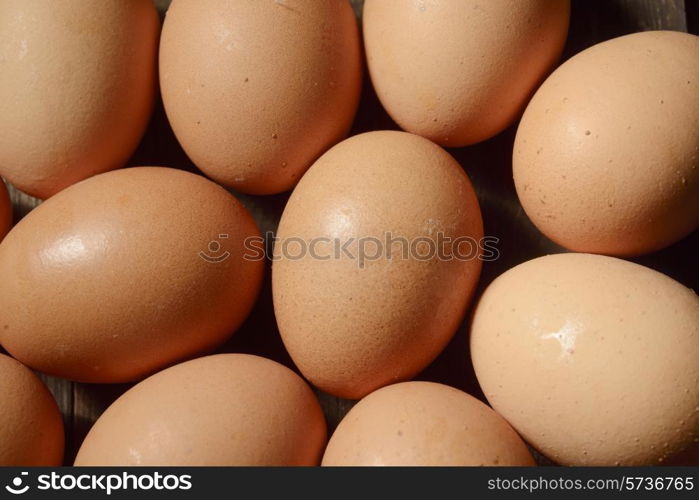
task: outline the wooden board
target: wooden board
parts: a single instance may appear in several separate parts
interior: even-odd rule
[[[540,234],[525,216],[517,200],[511,174],[511,155],[515,126],[496,137],[479,145],[450,151],[473,179],[482,206],[487,234],[499,237],[502,257],[498,261],[485,263],[480,291],[497,276],[514,265],[543,254],[563,251]],[[564,59],[598,42],[628,33],[653,29],[667,29],[699,33],[699,0],[573,0],[571,27]],[[128,388],[128,384],[101,386],[75,383],[51,377],[42,376],[57,399],[65,419],[67,445],[65,462],[70,465],[89,427],[109,404]],[[246,352],[265,356],[294,367],[280,340],[273,313],[269,273],[261,297],[249,319],[219,352]],[[176,141],[159,102],[144,139],[127,165],[162,165],[196,171]],[[418,378],[446,383],[482,397],[469,360],[466,323],[444,351]],[[699,289],[699,275],[695,261],[699,250],[699,231],[683,241],[658,253],[634,260],[656,269],[695,289]],[[365,82],[362,100],[352,133],[381,129],[398,129],[381,107],[367,78]],[[263,233],[275,230],[288,196],[284,194],[270,197],[239,196],[257,219]],[[319,393],[331,431],[354,403]],[[11,189],[16,221],[38,204],[37,200]],[[154,0],[163,14],[171,0]],[[359,15],[364,0],[352,0],[355,9]]]

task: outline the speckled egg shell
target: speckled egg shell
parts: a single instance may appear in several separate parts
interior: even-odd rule
[[[656,31],[632,34],[598,44],[576,55],[554,72],[540,88],[527,108],[517,131],[513,161],[514,177],[520,201],[529,217],[544,234],[559,244],[574,251],[623,256],[637,255],[654,251],[676,242],[699,226],[699,43],[699,37],[685,33]]]
[[[12,206],[8,191],[2,179],[0,179],[0,241],[2,240],[9,230],[12,224]]]
[[[424,138],[403,132],[383,131],[357,135],[337,145],[314,164],[295,189],[283,213],[278,231],[272,275],[275,313],[283,341],[298,368],[315,385],[332,394],[356,400],[383,385],[408,379],[427,366],[448,343],[461,321],[480,274],[481,262],[477,243],[470,255],[466,246],[439,244],[449,238],[469,237],[478,242],[483,236],[481,213],[473,187],[460,165],[444,150]],[[310,250],[298,259],[301,240]],[[362,244],[366,258],[359,258]],[[443,248],[442,259],[434,249]],[[380,247],[367,238],[379,239]],[[403,237],[414,249],[401,242]],[[452,258],[458,249],[460,258]],[[395,243],[385,244],[388,237]]]
[[[57,3],[38,0],[1,0],[0,8],[0,173],[22,191],[41,198],[46,198],[74,183],[98,173],[121,167],[136,148],[144,132],[152,110],[156,87],[157,45],[160,25],[157,12],[151,0],[63,0]]]
[[[491,466],[531,466],[535,463],[525,444],[507,422],[486,405],[466,393],[445,385],[427,382],[405,382],[382,388],[370,394],[355,405],[341,422],[330,440],[322,461],[323,466]]]
[[[80,466],[205,466],[311,466],[319,463],[326,440],[326,426],[323,414],[315,395],[300,377],[286,367],[265,358],[241,354],[221,354],[185,362],[158,373],[135,386],[110,406],[94,425],[82,445],[74,464]]]
[[[553,460],[564,465],[638,465],[659,463],[691,444],[699,435],[699,299],[694,292],[659,272],[612,257],[586,254],[558,254],[534,259],[507,271],[489,286],[476,307],[471,332],[471,353],[477,377],[489,402],[527,441]]]
[[[48,390],[34,373],[17,361],[0,353],[0,466],[60,466],[63,459],[64,437],[63,422],[57,404]]]
[[[246,238],[260,237],[256,224],[244,207],[224,189],[199,175],[167,168],[143,167],[113,171],[90,178],[65,190],[40,205],[15,226],[0,245],[0,343],[23,363],[41,371],[78,381],[95,382],[120,382],[140,378],[166,365],[215,346],[229,337],[246,317],[256,299],[263,273],[263,261],[244,259]]]
[[[161,41],[160,62],[161,88],[166,111],[176,136],[191,159],[202,171],[215,180],[243,192],[255,194],[274,194],[291,189],[310,165],[348,132],[357,108],[361,86],[361,54],[359,33],[353,10],[347,0],[306,1],[302,0],[174,0],[168,10]]]
[[[560,56],[568,31],[570,4],[569,0],[406,0],[366,0],[363,14],[364,36],[369,71],[373,84],[382,103],[391,116],[404,130],[424,136],[444,146],[458,147],[482,141],[495,135],[514,122],[539,84]]]

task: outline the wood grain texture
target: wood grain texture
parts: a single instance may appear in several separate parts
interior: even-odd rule
[[[489,141],[467,148],[450,150],[473,180],[482,206],[487,234],[500,238],[501,259],[485,264],[479,290],[483,290],[495,277],[515,265],[540,255],[563,251],[540,234],[531,224],[518,203],[511,174],[511,154],[515,130],[514,126]],[[699,0],[573,0],[572,20],[569,39],[564,54],[564,59],[598,42],[628,33],[653,29],[689,30],[696,33],[699,28]],[[64,415],[67,435],[66,464],[71,463],[83,438],[95,420],[129,385],[102,386],[73,383],[55,378],[42,376],[55,396]],[[264,290],[250,317],[236,334],[221,348],[220,352],[244,352],[266,356],[294,368],[281,342],[274,317],[268,266]],[[178,144],[169,126],[162,106],[159,102],[144,138],[128,165],[162,165],[197,171]],[[448,347],[417,379],[447,383],[483,398],[469,361],[467,321],[464,323]],[[699,245],[699,234],[696,233],[666,250],[634,260],[669,275],[688,286],[699,289],[699,277],[695,261]],[[361,103],[352,134],[370,130],[398,128],[380,106],[367,77],[365,81]],[[238,195],[257,220],[263,233],[275,231],[289,194],[264,197]],[[354,403],[324,394],[318,394],[332,430]],[[11,188],[16,222],[39,202]],[[154,0],[162,16],[171,0]],[[351,0],[359,15],[364,0]]]

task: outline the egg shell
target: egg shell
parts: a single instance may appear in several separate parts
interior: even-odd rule
[[[321,408],[313,392],[301,378],[289,369],[271,360],[246,354],[222,354],[197,359],[177,365],[156,374],[133,387],[107,409],[90,431],[80,449],[75,462],[79,466],[205,466],[309,466],[318,464],[326,441],[326,425]]]
[[[355,400],[382,386],[410,378],[427,366],[448,343],[461,321],[481,271],[480,247],[457,244],[454,239],[463,237],[479,243],[484,233],[478,200],[466,173],[450,155],[430,141],[405,132],[381,131],[357,135],[335,146],[312,166],[294,191],[281,218],[275,246],[272,279],[275,314],[284,344],[304,376],[325,392]],[[309,250],[300,257],[301,241]]]
[[[311,164],[325,151],[344,137],[351,125],[358,105],[361,86],[361,47],[356,19],[348,0],[309,1],[305,0],[174,0],[168,10],[161,41],[160,60],[161,89],[166,111],[174,132],[187,154],[202,171],[215,180],[243,192],[255,194],[273,194],[291,189]]]
[[[0,343],[18,359],[37,370],[78,381],[101,383],[136,380],[166,365],[215,347],[229,337],[246,317],[257,296],[264,270],[262,260],[247,260],[246,239],[260,237],[255,222],[243,206],[223,188],[200,176],[170,168],[140,167],[104,173],[70,187],[40,205],[15,226],[0,245],[0,304]]]
[[[500,276],[488,287],[476,307],[471,332],[471,354],[477,377],[489,402],[527,441],[553,460],[563,465],[641,465],[662,463],[673,454],[692,444],[699,434],[699,299],[694,292],[663,274],[642,266],[611,257],[586,254],[560,254],[538,258],[519,265]]]
[[[458,147],[480,142],[495,135],[514,122],[537,87],[558,59],[563,48],[568,31],[570,0],[490,0],[486,2],[477,0],[366,0],[363,13],[364,38],[370,76],[378,96],[388,113],[405,130],[428,138],[443,146]]]
[[[50,392],[33,372],[11,357],[0,353],[0,466],[60,466],[63,460],[64,438],[63,421],[58,407]]]
[[[123,166],[136,148],[146,128],[152,110],[156,88],[157,45],[160,25],[157,12],[151,0],[63,0],[57,3],[39,0],[1,0],[0,5],[0,128],[0,173],[20,190],[43,199],[87,177]]]
[[[323,466],[532,466],[535,462],[526,445],[506,421],[486,405],[466,393],[445,385],[428,382],[405,382],[382,388],[368,395],[352,408],[339,425],[329,442],[322,461]]]
[[[2,179],[0,179],[0,241],[2,240],[9,230],[12,224],[12,206],[8,191]]]
[[[699,37],[684,32],[650,31],[616,38],[596,45],[574,56],[554,72],[539,89],[527,108],[517,131],[513,160],[514,178],[519,198],[527,214],[539,229],[558,244],[575,251],[621,256],[633,256],[655,251],[679,240],[699,226],[699,43]]]

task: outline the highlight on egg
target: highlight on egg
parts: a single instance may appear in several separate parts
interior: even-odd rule
[[[482,261],[483,224],[478,200],[467,174],[447,152],[423,137],[396,131],[377,131],[354,136],[331,149],[312,166],[293,192],[282,215],[277,234],[272,272],[272,288],[275,314],[283,342],[297,367],[311,383],[330,394],[355,400],[382,386],[414,377],[442,351],[459,327],[479,278]]]
[[[699,227],[699,137],[695,132],[699,127],[699,37],[686,33],[666,31],[650,31],[623,36],[600,43],[577,54],[563,64],[545,81],[528,106],[518,127],[513,156],[513,174],[520,202],[533,223],[550,239],[570,250],[627,257],[653,252],[676,242]]]
[[[0,131],[0,174],[17,188],[33,196],[46,198],[87,177],[123,166],[136,148],[144,133],[152,111],[156,88],[157,46],[160,28],[158,14],[151,0],[68,0],[46,2],[41,0],[1,0],[0,5]]]
[[[323,413],[313,392],[298,375],[276,362],[256,356],[241,354],[221,354],[196,359],[174,366],[156,374],[134,386],[109,407],[93,426],[82,444],[75,461],[75,466],[318,466],[326,440],[326,425]]]
[[[64,434],[63,421],[57,404],[50,392],[37,376],[30,370],[17,361],[0,353],[0,466],[6,467],[49,466],[58,466],[62,464],[64,448]]]
[[[532,466],[535,462],[526,445],[507,422],[486,405],[470,395],[449,386],[428,382],[405,382],[382,388],[368,395],[352,408],[340,423],[329,442],[322,461],[323,466]]]
[[[570,0],[442,0],[436,1],[414,0],[365,0],[363,15],[364,39],[370,76],[379,99],[390,116],[406,131],[421,135],[443,146],[462,147],[489,139],[510,125],[518,118],[532,94],[560,57],[567,36],[570,13]]]
[[[246,0],[172,0],[164,24],[160,49],[160,79],[162,96],[169,121],[180,143],[195,165],[214,180],[242,192],[253,194],[276,194],[291,189],[317,158],[346,135],[350,128],[358,105],[361,87],[362,59],[359,33],[355,16],[348,0],[309,1],[305,0],[252,1]]]
[[[199,175],[163,167],[135,167],[101,174],[69,187],[40,205],[19,222],[0,244],[0,302],[3,306],[0,342],[15,358],[42,372],[82,382],[109,383],[136,380],[177,361],[200,354],[219,346],[239,327],[255,303],[264,272],[264,261],[246,258],[246,240],[260,237],[256,223],[242,204],[226,190]]]
[[[497,278],[486,290],[476,306],[471,327],[471,355],[477,378],[489,402],[529,443],[558,464],[582,466],[632,466],[662,464],[694,444],[699,434],[699,297],[690,289],[661,273],[637,264],[607,256],[567,253],[536,258],[514,267]]]

